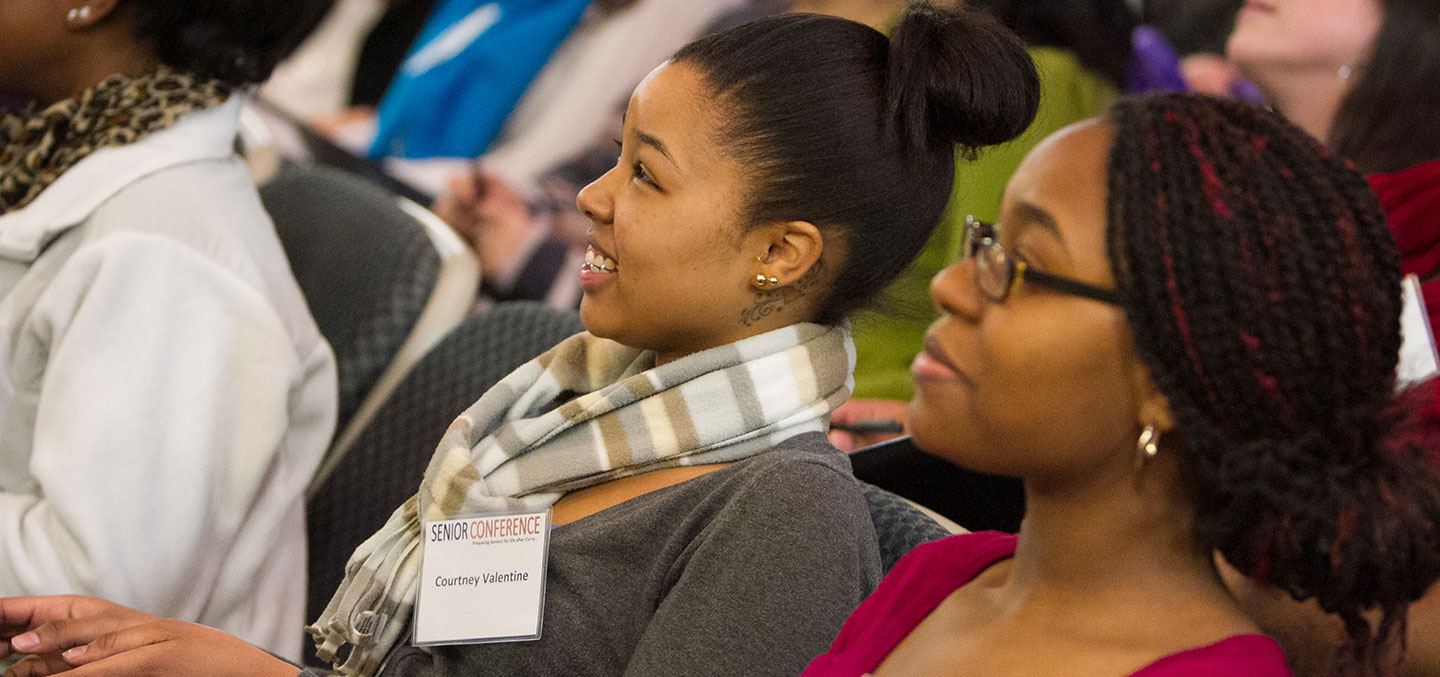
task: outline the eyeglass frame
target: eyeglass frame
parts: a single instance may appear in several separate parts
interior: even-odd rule
[[[990,300],[997,303],[1004,302],[1027,281],[1043,288],[1116,306],[1123,306],[1123,301],[1118,291],[1094,285],[1067,277],[1035,269],[1025,258],[1001,245],[996,237],[994,224],[983,222],[967,214],[962,239],[962,252],[969,258],[975,258],[975,275],[977,288]],[[982,249],[996,249],[1002,253],[1008,265],[1009,282],[1002,293],[997,296],[991,294],[981,282],[981,269],[983,259],[978,256]]]

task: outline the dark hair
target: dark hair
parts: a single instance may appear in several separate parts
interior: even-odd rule
[[[152,44],[161,62],[171,67],[237,86],[260,82],[268,78],[274,67],[309,35],[333,4],[333,0],[123,0],[133,13],[137,39]]]
[[[1434,0],[1382,0],[1384,20],[1375,40],[1374,52],[1362,71],[1359,80],[1343,100],[1336,114],[1327,143],[1343,156],[1351,158],[1365,173],[1383,173],[1397,171],[1440,157],[1440,125],[1435,124],[1440,105],[1440,10]]]
[[[905,13],[890,38],[865,25],[828,16],[790,15],[763,19],[692,42],[675,54],[674,62],[695,65],[724,113],[717,145],[745,166],[755,189],[744,208],[749,224],[797,220],[813,222],[828,238],[823,261],[840,272],[818,308],[817,323],[836,323],[871,299],[920,252],[941,217],[953,184],[956,143],[965,151],[1007,141],[1023,132],[1035,115],[1040,92],[1035,67],[1019,39],[992,18],[970,11],[940,9],[917,3]]]
[[[1108,207],[1110,256],[1139,355],[1170,402],[1181,447],[1181,479],[1196,507],[1196,537],[1253,579],[1282,589],[1298,600],[1311,599],[1343,619],[1348,633],[1337,673],[1379,673],[1383,647],[1403,630],[1404,611],[1440,574],[1440,421],[1415,419],[1418,399],[1436,400],[1436,383],[1394,398],[1401,303],[1399,255],[1379,204],[1362,176],[1295,126],[1256,106],[1193,95],[1167,95],[1121,102],[1110,115],[1117,130],[1110,162]],[[1373,633],[1361,612],[1377,608],[1385,615]]]
[[[1104,77],[1119,89],[1126,89],[1132,49],[1131,36],[1139,20],[1126,0],[965,0],[965,4],[991,12],[1029,44],[1059,48],[1073,53],[1082,66]]]
[[[1144,24],[1157,27],[1173,45],[1177,53],[1183,56],[1198,53],[1224,54],[1228,38],[1233,29],[1238,11],[1244,5],[1244,0],[1145,0],[1140,18]]]

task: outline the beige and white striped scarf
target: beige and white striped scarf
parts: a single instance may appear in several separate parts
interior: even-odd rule
[[[308,630],[316,639],[320,658],[334,662],[342,646],[351,645],[349,657],[337,668],[342,675],[371,676],[407,627],[417,590],[420,561],[421,522],[490,511],[551,506],[568,491],[662,468],[734,461],[768,450],[783,440],[805,432],[826,430],[829,413],[850,396],[855,355],[847,327],[796,324],[654,367],[655,355],[581,332],[506,376],[451,424],[431,460],[417,494],[395,511],[384,526],[358,548],[347,563],[346,577],[322,615]]]

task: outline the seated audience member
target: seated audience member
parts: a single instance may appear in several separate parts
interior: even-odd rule
[[[1210,553],[1218,550],[1244,574],[1340,615],[1348,631],[1333,675],[1382,675],[1409,604],[1440,576],[1440,420],[1421,418],[1419,403],[1436,406],[1435,381],[1395,397],[1400,305],[1400,262],[1381,210],[1362,177],[1295,127],[1256,106],[1189,94],[1122,101],[1106,119],[1075,125],[1037,146],[1010,180],[998,226],[975,222],[967,238],[970,257],[939,274],[931,290],[945,317],[932,327],[913,368],[918,386],[909,417],[918,446],[960,465],[1024,479],[1028,510],[1018,536],[990,532],[954,536],[909,553],[847,622],[830,651],[812,663],[806,675],[931,674],[1191,677],[1289,675],[1285,655],[1244,612],[1219,578]]]
[[[431,675],[486,673],[513,675],[795,675],[823,648],[880,576],[873,524],[845,456],[825,442],[826,417],[848,395],[853,353],[844,316],[886,284],[924,244],[951,192],[955,144],[971,147],[1002,142],[1024,131],[1038,104],[1038,79],[1019,39],[986,15],[919,5],[902,18],[891,39],[857,22],[806,15],[761,20],[687,45],[639,85],[627,109],[620,162],[578,197],[580,207],[594,222],[580,314],[588,329],[507,376],[451,425],[414,497],[352,558],[346,581],[313,629],[324,656],[349,651],[342,675]],[[403,643],[412,620],[414,558],[401,555],[420,538],[418,521],[516,506],[554,507],[542,637],[537,641],[417,649]],[[298,669],[205,626],[158,619],[88,597],[0,599],[0,636],[31,656],[14,667],[14,675],[44,674],[80,664],[92,676],[147,672],[171,675],[297,675]]]
[[[261,80],[319,18],[324,1],[194,2],[187,0],[126,0],[0,8],[0,90],[29,102],[23,110],[0,112],[0,353],[5,385],[0,390],[0,595],[94,593],[152,612],[212,624],[286,656],[298,656],[301,644],[292,627],[303,614],[305,557],[302,493],[333,432],[336,402],[335,360],[313,321],[245,168],[233,152],[244,88]]]
[[[939,316],[929,302],[928,290],[931,278],[959,258],[966,215],[989,221],[997,216],[1005,184],[1026,153],[1048,135],[1072,123],[1104,113],[1126,85],[1131,33],[1136,20],[1123,0],[1075,0],[1036,2],[1021,0],[983,0],[969,4],[989,10],[1026,40],[1041,78],[1042,102],[1032,126],[1017,140],[982,152],[978,158],[957,162],[955,189],[939,228],[926,248],[887,290],[878,311],[860,314],[855,321],[857,356],[855,398],[835,412],[831,441],[842,449],[853,450],[899,434],[899,425],[889,435],[857,434],[839,428],[864,420],[903,423],[913,384],[908,366],[922,346],[925,329]]]
[[[1241,13],[1228,44],[1228,53],[1246,75],[1260,85],[1277,109],[1365,172],[1387,215],[1389,226],[1399,245],[1402,271],[1418,276],[1433,333],[1440,334],[1440,124],[1440,8],[1431,0],[1332,0],[1325,2],[1277,2],[1248,6]],[[1296,605],[1257,611],[1268,622],[1266,629],[1281,638],[1301,675],[1322,674],[1344,630],[1338,619],[1321,620],[1313,605],[1307,614]],[[1410,614],[1405,675],[1440,675],[1440,588],[1435,588]],[[1249,589],[1247,604],[1284,603],[1283,596]],[[1330,641],[1300,641],[1319,636],[1310,627],[1329,628]]]
[[[1259,86],[1282,114],[1353,162],[1369,177],[1386,210],[1392,231],[1400,245],[1403,271],[1421,277],[1432,325],[1440,335],[1440,123],[1440,9],[1433,0],[1327,0],[1323,3],[1280,1],[1248,6],[1241,12],[1227,46],[1230,58]]]

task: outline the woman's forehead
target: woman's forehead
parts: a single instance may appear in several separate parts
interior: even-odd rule
[[[1066,127],[1042,141],[1025,158],[1013,176],[1007,188],[1004,203],[1005,217],[1009,218],[1022,205],[1029,209],[1037,208],[1051,215],[1058,223],[1066,239],[1072,238],[1065,230],[1080,228],[1090,229],[1098,224],[1103,231],[1109,155],[1114,133],[1113,125],[1098,121],[1088,121]]]
[[[667,63],[657,68],[638,85],[628,104],[625,117],[625,141],[655,148],[682,170],[702,172],[721,159],[718,109],[701,72],[693,65],[686,63]]]

